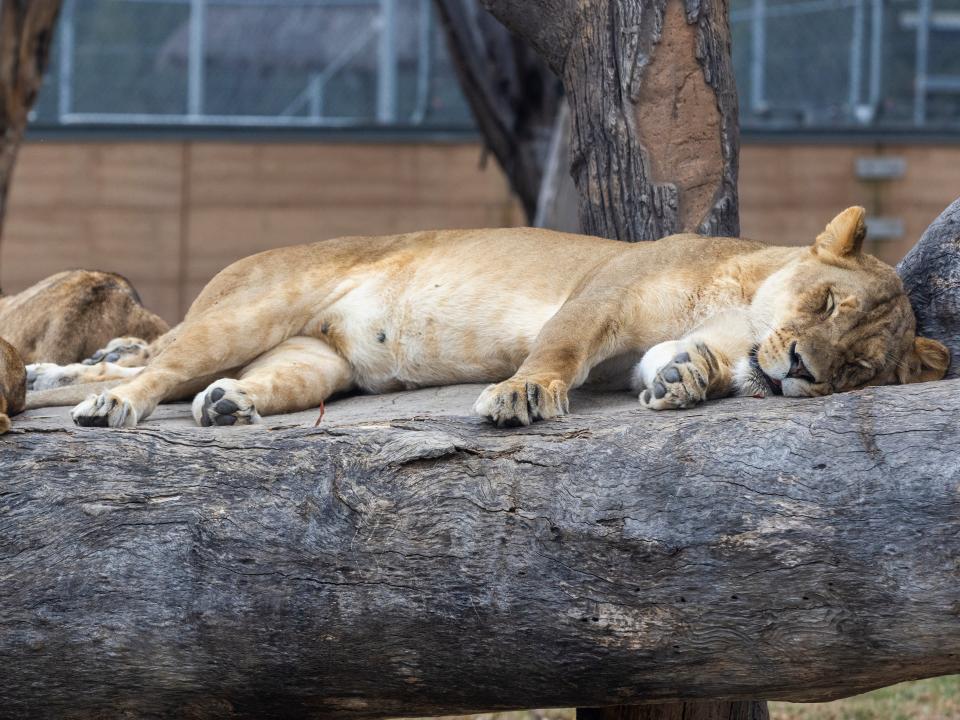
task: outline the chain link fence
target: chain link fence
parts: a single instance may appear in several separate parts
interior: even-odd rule
[[[253,127],[362,127],[366,126],[471,128],[472,122],[447,55],[429,0],[65,0],[50,72],[35,114],[34,125],[199,125]]]
[[[472,125],[429,0],[65,0],[52,66],[34,115],[34,125],[160,125],[266,127],[399,127],[469,130]],[[742,124],[745,130],[868,129],[903,131],[960,131],[960,0],[731,0],[734,65],[740,92]]]
[[[826,129],[869,128],[899,130],[960,130],[960,0],[732,0],[731,11],[734,63],[741,100],[741,120],[745,129]]]

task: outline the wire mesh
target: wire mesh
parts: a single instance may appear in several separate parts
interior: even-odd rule
[[[227,125],[245,127],[359,127],[376,126],[469,129],[473,125],[428,0],[65,0],[51,68],[34,114],[34,125],[111,124]],[[731,0],[732,49],[744,129],[862,129],[957,131],[960,124],[960,0]]]

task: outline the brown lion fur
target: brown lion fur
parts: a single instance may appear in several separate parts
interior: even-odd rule
[[[0,434],[6,433],[10,428],[10,421],[9,416],[17,414],[24,409],[26,390],[26,373],[24,364],[14,348],[8,343],[0,338]]]
[[[63,364],[78,362],[90,356],[114,338],[131,335],[151,342],[169,329],[168,324],[158,316],[144,308],[136,291],[127,279],[115,273],[85,270],[70,270],[50,276],[18,294],[0,297],[0,334],[19,354],[25,363],[45,362]]]

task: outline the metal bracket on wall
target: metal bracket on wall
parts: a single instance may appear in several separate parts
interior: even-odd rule
[[[855,170],[857,179],[864,181],[877,181],[899,179],[905,175],[906,169],[906,159],[899,156],[865,156],[856,158],[856,166]]]
[[[877,241],[888,241],[897,240],[903,237],[905,232],[904,222],[901,218],[891,217],[868,217],[866,221],[867,229],[867,236],[870,240]]]

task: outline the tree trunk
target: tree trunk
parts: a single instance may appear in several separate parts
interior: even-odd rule
[[[547,0],[516,3],[505,0],[482,0],[502,23],[532,43],[551,68],[561,76],[572,112],[571,159],[573,176],[580,194],[580,222],[585,232],[621,240],[648,240],[684,230],[723,235],[738,235],[737,181],[739,138],[736,91],[733,77],[726,0],[586,0],[581,3]]]
[[[563,101],[561,83],[525,42],[513,36],[473,0],[434,0],[447,40],[460,83],[488,149],[496,157],[526,213],[528,222],[533,223],[555,116]]]
[[[16,158],[26,127],[29,113],[36,99],[48,61],[56,23],[62,0],[3,0],[0,4],[0,239],[2,234],[11,179]]]
[[[938,340],[950,348],[952,357],[948,377],[957,377],[960,373],[960,198],[945,210],[928,228],[919,241],[900,263],[897,269],[909,294],[917,319],[918,333]]]
[[[739,235],[737,183],[739,148],[739,129],[726,0],[533,0],[519,4],[503,0],[482,0],[484,5],[509,28],[530,42],[562,80],[571,111],[569,151],[570,170],[579,193],[579,228],[586,233],[628,241],[653,240],[676,232],[696,232],[712,235]],[[698,712],[724,713],[726,705],[718,704],[711,710],[691,706],[663,707],[663,719]],[[733,716],[766,717],[765,705],[734,705]],[[550,198],[553,188],[547,188],[541,197]],[[626,707],[615,712],[631,713]]]
[[[187,405],[167,406],[136,431],[73,428],[62,409],[26,412],[0,442],[0,673],[6,718],[331,718],[426,715],[524,707],[560,707],[763,697],[811,701],[837,698],[904,680],[960,671],[960,514],[960,466],[955,447],[960,428],[960,382],[947,381],[808,399],[730,399],[685,412],[645,412],[630,395],[573,394],[571,416],[526,428],[499,430],[467,414],[479,386],[441,388],[387,396],[362,396],[329,404],[321,427],[313,429],[316,412],[270,419],[269,425],[212,431],[191,426]]]

